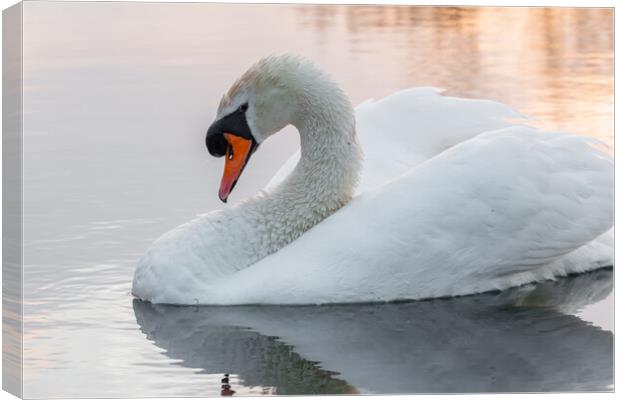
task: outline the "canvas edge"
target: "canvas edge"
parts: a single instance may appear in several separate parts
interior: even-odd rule
[[[19,397],[23,396],[23,278],[23,225],[22,221],[23,205],[22,177],[23,145],[23,63],[22,54],[23,32],[23,3],[19,2],[2,12],[2,52],[3,66],[2,81],[3,85],[2,96],[2,210],[3,214],[2,233],[2,288],[2,390]]]

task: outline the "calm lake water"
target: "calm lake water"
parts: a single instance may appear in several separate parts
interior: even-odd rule
[[[537,125],[589,135],[613,144],[613,16],[611,9],[445,8],[348,6],[26,2],[24,6],[24,264],[24,396],[30,397],[220,396],[223,373],[229,373],[231,389],[240,394],[385,393],[612,390],[613,310],[612,270],[607,270],[501,292],[461,298],[394,304],[309,307],[252,307],[210,308],[155,306],[133,300],[130,292],[132,275],[138,259],[155,237],[200,213],[223,207],[216,196],[223,161],[208,156],[203,140],[222,93],[255,60],[270,53],[297,52],[317,61],[334,75],[355,103],[412,86],[439,86],[452,95],[487,98],[504,102],[534,117]],[[299,144],[291,128],[263,144],[230,200],[232,204],[260,190]]]

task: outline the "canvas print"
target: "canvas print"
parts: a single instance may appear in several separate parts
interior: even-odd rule
[[[3,389],[22,398],[214,397],[218,396],[547,392],[613,392],[613,174],[613,8],[528,7],[443,7],[437,6],[24,1],[3,11]]]

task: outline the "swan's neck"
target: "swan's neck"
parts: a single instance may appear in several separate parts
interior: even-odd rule
[[[362,153],[356,139],[354,110],[348,98],[336,85],[332,87],[316,87],[310,92],[306,92],[297,100],[301,110],[293,124],[300,131],[301,157],[295,169],[281,184],[271,191],[263,191],[260,195],[241,204],[236,212],[243,216],[248,235],[246,243],[252,243],[252,253],[257,256],[247,261],[251,264],[283,247],[350,201],[354,193],[361,167]]]
[[[291,195],[295,200],[295,206],[303,210],[310,209],[319,216],[311,225],[315,224],[344,205],[351,199],[356,187],[361,167],[361,150],[356,139],[354,111],[347,97],[339,90],[334,90],[330,101],[318,98],[310,98],[304,108],[302,115],[295,124],[300,134],[301,156],[299,163],[291,174],[277,189],[275,194],[289,206]],[[297,200],[298,194],[303,194],[304,199]]]

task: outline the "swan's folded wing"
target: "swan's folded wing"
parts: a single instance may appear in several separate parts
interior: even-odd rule
[[[455,146],[387,184],[356,197],[352,202],[283,249],[231,277],[224,292],[214,289],[205,295],[205,303],[311,303],[381,301],[459,295],[498,289],[597,267],[611,259],[611,247],[603,242],[611,237],[613,206],[613,161],[594,147],[587,138],[557,133],[543,133],[526,127],[511,127],[481,135]]]
[[[455,98],[441,95],[442,90],[430,87],[420,87],[401,91],[377,101],[367,100],[356,108],[356,119],[357,135],[364,152],[364,165],[357,193],[362,193],[367,190],[381,185],[387,181],[399,176],[424,161],[454,145],[484,132],[510,126],[509,119],[521,119],[525,116],[500,103],[486,100]],[[278,171],[266,187],[272,187],[281,182],[293,170],[299,159],[300,154],[298,150]]]

